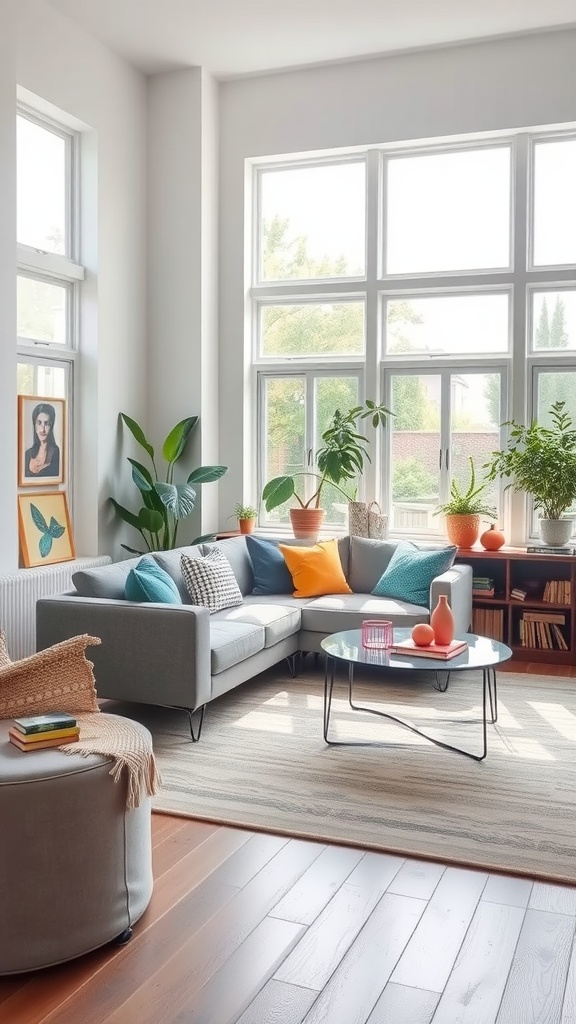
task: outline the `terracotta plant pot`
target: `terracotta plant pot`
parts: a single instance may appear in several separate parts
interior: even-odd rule
[[[255,527],[256,521],[256,517],[244,519],[238,519],[238,523],[239,529],[241,534],[249,534],[253,532]]]
[[[476,514],[474,515],[447,515],[445,519],[447,536],[451,543],[463,548],[469,548],[473,546],[478,539],[480,531],[480,515]]]
[[[316,540],[324,519],[325,512],[323,509],[309,508],[291,508],[289,511],[294,537],[298,539],[309,539]]]

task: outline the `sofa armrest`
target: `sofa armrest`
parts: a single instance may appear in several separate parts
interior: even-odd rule
[[[98,698],[130,701],[195,709],[211,699],[210,617],[208,609],[189,605],[143,604],[126,601],[63,595],[39,599],[36,607],[37,651],[70,637],[86,633],[100,638],[103,643],[92,651]]]
[[[472,581],[473,571],[470,565],[458,563],[433,580],[430,589],[430,606],[431,611],[435,608],[440,595],[445,595],[454,615],[456,636],[469,632],[472,616]]]

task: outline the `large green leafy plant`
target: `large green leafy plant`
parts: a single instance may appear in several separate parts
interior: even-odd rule
[[[132,512],[118,503],[114,498],[110,499],[119,518],[140,532],[148,551],[176,548],[179,523],[190,515],[196,506],[196,485],[218,480],[228,469],[224,466],[204,466],[193,471],[183,483],[174,483],[174,467],[185,451],[190,437],[199,420],[197,416],[188,417],[177,424],[166,437],[162,449],[162,457],[167,464],[164,481],[160,480],[156,464],[155,451],[137,422],[123,413],[119,415],[135,439],[148,455],[151,462],[151,470],[133,458],[127,457],[132,469],[132,480],[140,492],[142,505],[137,513]],[[123,548],[134,554],[145,553],[122,543]],[[214,535],[208,535],[191,542],[197,543]]]
[[[385,426],[388,415],[393,415],[386,407],[367,400],[363,406],[357,406],[344,413],[336,410],[328,427],[321,435],[323,444],[315,453],[315,463],[320,471],[302,471],[296,474],[279,476],[269,481],[263,489],[262,496],[267,512],[294,498],[301,508],[319,508],[323,488],[326,483],[332,484],[349,500],[351,496],[342,489],[341,484],[356,480],[363,470],[365,459],[370,460],[368,439],[357,431],[358,420],[370,417],[373,427]],[[312,477],[317,481],[314,492],[307,500],[296,492],[296,477]]]
[[[487,465],[489,480],[499,477],[508,478],[511,482],[506,486],[532,495],[535,508],[541,512],[542,519],[559,520],[576,500],[576,432],[573,428],[572,419],[564,410],[565,402],[559,401],[552,404],[549,413],[552,425],[548,428],[533,421],[529,427],[512,420],[503,424],[511,428],[507,449],[493,452],[491,460]]]

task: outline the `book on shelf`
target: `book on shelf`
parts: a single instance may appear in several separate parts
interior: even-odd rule
[[[10,742],[23,752],[28,752],[46,748],[63,746],[74,742],[78,742],[79,737],[78,735],[64,739],[60,738],[50,738],[46,737],[33,744],[31,743],[22,742],[21,738],[17,735],[15,731],[10,730],[9,736]]]
[[[525,589],[518,587],[513,587],[510,592],[510,597],[515,600],[523,601],[526,599],[527,593]]]
[[[490,577],[483,577],[473,576],[473,588],[482,589],[492,589],[494,586],[494,579]]]
[[[558,612],[530,611],[526,611],[522,614],[525,621],[542,621],[550,623],[556,623],[560,625],[565,625],[566,621],[566,613]]]
[[[493,639],[502,642],[504,639],[504,610],[501,608],[482,608],[477,607],[473,609],[472,629],[475,634]]]
[[[572,556],[576,554],[576,548],[571,546],[563,547],[558,547],[542,545],[533,545],[526,548],[527,553],[550,554],[568,555]]]
[[[571,581],[567,580],[548,580],[545,585],[542,600],[547,603],[562,604],[571,604]]]
[[[557,616],[553,615],[533,613],[525,613],[519,621],[519,632],[521,647],[549,650],[569,650],[569,646],[560,628],[564,623],[565,617],[561,615]]]
[[[14,727],[24,734],[49,731],[55,729],[67,728],[77,726],[77,719],[67,713],[61,712],[55,712],[36,716],[20,717],[14,719]]]
[[[10,728],[9,733],[19,740],[22,744],[33,746],[46,739],[63,742],[68,738],[78,737],[80,732],[79,726],[62,729],[53,729],[42,732],[27,734],[22,733],[14,727]]]
[[[487,589],[483,588],[477,589],[473,587],[472,594],[473,597],[486,598],[490,598],[495,596],[495,592],[493,588],[491,589]]]
[[[409,638],[392,645],[389,649],[389,653],[393,654],[408,655],[415,657],[425,657],[440,660],[446,660],[464,652],[468,646],[466,641],[453,640],[450,644],[443,645],[434,643],[424,647],[416,645],[413,639]]]

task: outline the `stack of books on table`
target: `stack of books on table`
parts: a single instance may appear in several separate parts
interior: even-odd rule
[[[491,577],[473,576],[473,596],[486,597],[495,597],[494,586],[494,581]]]
[[[24,752],[59,746],[79,740],[79,727],[75,718],[66,713],[56,712],[37,716],[15,718],[9,731],[10,742]]]
[[[409,638],[390,646],[389,653],[394,654],[409,655],[413,657],[446,660],[461,654],[467,649],[468,645],[466,641],[454,640],[449,644],[444,645],[440,644],[432,643],[426,646],[417,646],[413,639]]]

